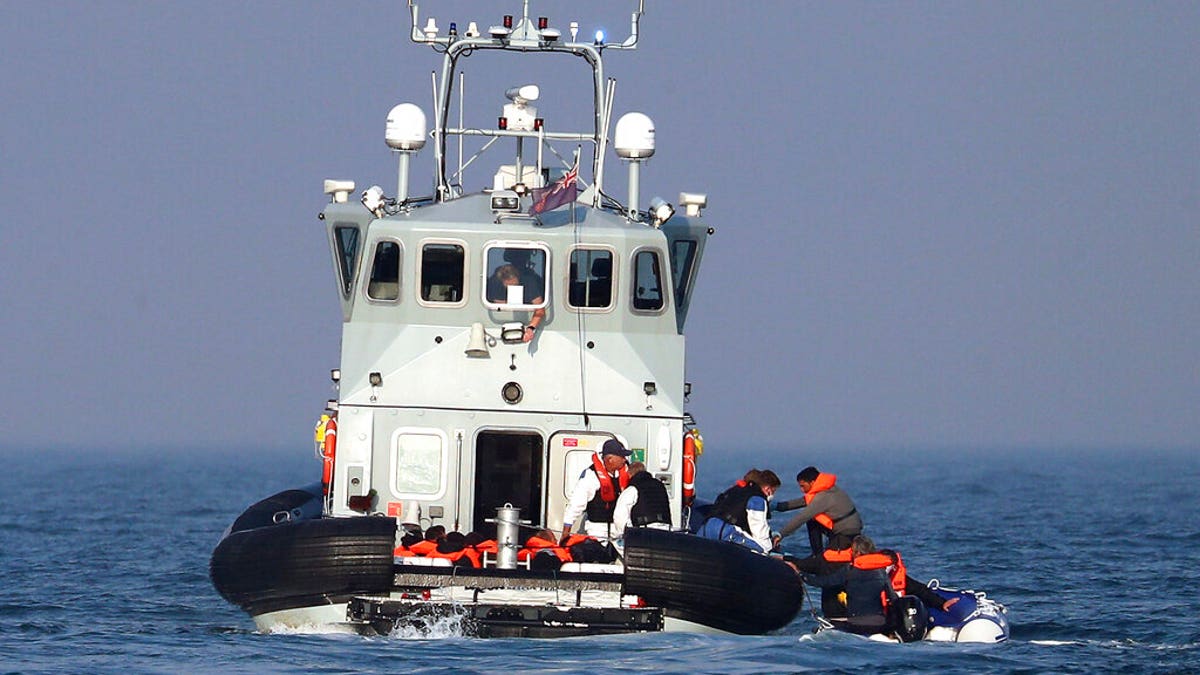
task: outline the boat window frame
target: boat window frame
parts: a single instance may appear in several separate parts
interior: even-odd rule
[[[389,453],[388,487],[396,500],[414,500],[426,502],[433,502],[444,498],[448,490],[450,450],[449,436],[445,430],[439,428],[406,426],[395,429],[391,435]],[[404,435],[421,436],[436,436],[440,441],[439,455],[438,491],[434,493],[405,492],[400,489],[399,480],[399,462],[400,440]]]
[[[359,223],[352,221],[336,221],[330,229],[339,284],[339,290],[344,300],[349,300],[353,297],[358,267],[361,261],[362,241],[365,237],[365,228]],[[339,233],[346,230],[353,230],[356,234],[349,260],[347,260],[345,245]]]
[[[414,291],[417,303],[424,307],[453,309],[465,307],[470,299],[468,279],[470,275],[470,247],[465,240],[446,237],[428,237],[420,240],[417,244],[418,255]],[[425,248],[429,245],[443,245],[458,246],[463,249],[462,297],[457,301],[443,301],[427,300],[422,297],[423,278],[425,262]]]
[[[676,307],[684,306],[690,298],[692,287],[696,274],[696,263],[701,244],[696,238],[688,237],[679,237],[669,242],[670,250],[668,265],[671,269],[671,281]],[[688,249],[688,254],[684,260],[685,264],[682,277],[676,278],[674,269],[675,249],[682,246]]]
[[[663,262],[666,257],[661,249],[652,245],[645,245],[634,248],[630,253],[629,262],[631,273],[631,283],[629,287],[630,294],[628,304],[630,311],[638,315],[655,316],[665,314],[669,305],[668,299],[673,295],[673,289],[665,283],[664,272],[670,269],[664,270]],[[653,253],[656,257],[661,303],[660,307],[655,309],[641,309],[634,306],[637,298],[638,272],[637,268],[639,255],[646,252]]]
[[[619,303],[620,273],[620,257],[615,247],[607,244],[599,244],[579,243],[572,245],[568,248],[563,287],[565,300],[563,304],[571,312],[587,314],[602,314],[614,312]],[[608,252],[611,256],[612,262],[611,268],[610,291],[611,295],[609,304],[602,307],[576,306],[571,303],[570,290],[572,281],[570,265],[575,252],[580,250]]]
[[[401,240],[393,236],[382,236],[373,240],[373,244],[370,248],[372,253],[362,275],[364,280],[362,291],[367,301],[373,304],[384,305],[395,305],[400,304],[403,294],[404,287],[403,280],[405,247]],[[398,246],[398,254],[396,274],[397,293],[394,298],[380,298],[370,295],[370,288],[374,272],[375,262],[379,246],[385,243],[390,243]],[[364,263],[368,258],[364,256]]]
[[[552,293],[550,280],[552,279],[553,269],[552,251],[546,242],[528,240],[489,240],[482,245],[481,256],[481,282],[480,291],[483,304],[488,310],[508,312],[533,311],[549,307]],[[492,272],[489,268],[488,256],[491,251],[496,248],[513,249],[538,250],[543,252],[545,259],[542,277],[543,285],[542,303],[533,304],[514,304],[494,302],[488,298],[487,288]]]

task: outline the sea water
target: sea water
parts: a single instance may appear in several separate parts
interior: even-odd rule
[[[314,481],[321,470],[310,449],[112,453],[46,448],[11,448],[0,453],[6,473],[0,501],[0,671],[9,672],[536,672],[592,672],[603,671],[717,673],[958,671],[1001,672],[1200,671],[1200,486],[1200,459],[1193,454],[1147,451],[1012,451],[969,449],[765,454],[710,445],[699,464],[701,495],[710,498],[752,466],[774,469],[784,479],[783,498],[799,496],[791,477],[808,463],[835,474],[857,503],[877,544],[902,550],[912,577],[937,579],[945,586],[980,589],[1009,608],[1012,639],[999,645],[884,644],[833,632],[813,634],[815,623],[807,606],[787,628],[767,636],[629,635],[548,640],[467,638],[453,621],[388,637],[294,632],[259,634],[248,616],[219,597],[208,580],[208,558],[226,526],[249,504],[272,493]],[[802,552],[802,535],[785,543]],[[786,523],[786,512],[772,519],[776,529]]]

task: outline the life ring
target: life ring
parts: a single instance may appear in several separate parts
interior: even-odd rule
[[[322,490],[325,497],[330,494],[335,459],[336,455],[337,433],[336,415],[331,417],[326,425],[325,432],[324,443],[322,449],[323,470],[322,473]]]
[[[702,453],[703,440],[697,429],[691,429],[685,434],[683,444],[682,489],[684,506],[689,506],[693,503],[695,496],[696,457]]]

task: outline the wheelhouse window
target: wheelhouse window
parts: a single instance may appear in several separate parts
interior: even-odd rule
[[[524,310],[546,307],[548,300],[546,283],[549,254],[546,248],[538,246],[492,245],[487,248],[485,254],[485,265],[484,296],[487,305],[493,309]]]
[[[422,248],[420,268],[420,299],[426,302],[456,304],[464,301],[464,271],[465,251],[463,245],[450,243],[427,243]]]
[[[400,296],[399,281],[400,277],[401,249],[398,243],[393,241],[381,241],[376,244],[367,291],[368,297],[373,300],[382,301],[397,301]]]
[[[568,305],[575,308],[590,308],[594,309],[611,307],[613,299],[613,254],[610,250],[578,248],[571,252],[568,285]]]
[[[353,287],[358,254],[360,230],[356,225],[339,223],[334,228],[334,235],[338,264],[339,278],[343,294],[348,297]]]
[[[696,253],[698,246],[695,240],[681,239],[674,242],[671,251],[672,278],[677,309],[685,305],[691,282],[692,272],[694,265]]]
[[[392,491],[398,498],[437,499],[444,495],[445,489],[447,439],[444,433],[435,429],[408,429],[396,430],[392,462]]]
[[[635,311],[652,312],[661,310],[664,306],[663,289],[660,259],[658,252],[653,250],[643,250],[636,253],[634,259],[634,288],[632,306]]]

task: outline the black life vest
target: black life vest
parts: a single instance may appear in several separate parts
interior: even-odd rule
[[[719,495],[709,511],[709,517],[715,517],[741,528],[745,533],[750,531],[747,514],[747,503],[750,498],[756,496],[763,498],[767,497],[760,487],[753,483],[747,483],[743,485],[735,485]]]
[[[640,471],[629,479],[630,486],[637,488],[637,501],[632,508],[630,520],[632,525],[636,527],[642,527],[656,523],[672,525],[669,498],[664,484],[647,471]]]
[[[598,489],[593,497],[588,503],[586,507],[587,521],[594,523],[612,523],[614,507],[622,489],[622,481],[610,478],[614,493],[611,501],[604,501],[603,496],[604,490]],[[596,471],[599,477],[600,472],[593,467],[588,467],[581,476],[586,475],[586,471]],[[605,480],[601,477],[601,483]]]

